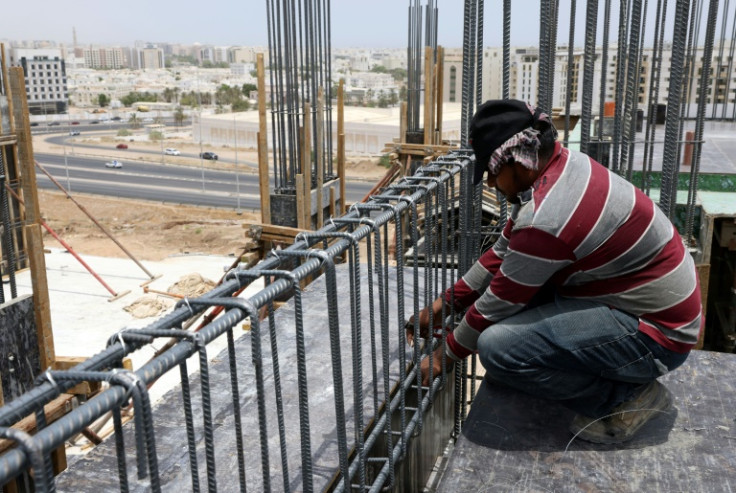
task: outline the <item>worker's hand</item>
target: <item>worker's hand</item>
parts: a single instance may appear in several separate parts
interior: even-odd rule
[[[434,378],[441,374],[442,370],[442,359],[444,351],[443,346],[439,345],[434,351],[432,355],[432,378]],[[430,357],[425,357],[421,362],[421,366],[420,366],[422,378],[422,386],[429,386],[430,382],[430,374],[429,369]],[[449,371],[454,363],[452,359],[447,358],[446,363],[446,369]]]
[[[442,324],[441,317],[442,309],[444,302],[443,297],[438,297],[430,307],[426,307],[419,312],[419,337],[420,337],[426,340],[428,338],[430,331],[430,326],[434,325],[437,326]],[[410,346],[413,346],[414,342],[414,317],[412,314],[405,326],[407,341]]]

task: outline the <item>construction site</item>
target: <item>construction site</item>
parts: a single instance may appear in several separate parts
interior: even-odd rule
[[[500,237],[511,209],[502,193],[472,180],[476,163],[469,140],[469,122],[482,101],[484,31],[503,31],[502,99],[517,98],[509,89],[522,70],[510,63],[512,16],[525,16],[510,0],[495,2],[493,18],[483,0],[465,0],[462,55],[460,139],[444,136],[445,49],[437,43],[443,5],[435,0],[411,0],[394,15],[406,15],[408,64],[406,100],[400,103],[399,133],[383,146],[390,165],[363,201],[346,201],[344,94],[331,69],[330,2],[267,0],[268,54],[258,55],[258,170],[261,206],[256,218],[243,218],[244,245],[226,268],[205,258],[180,257],[175,262],[220,278],[215,282],[182,278],[174,295],[158,278],[176,271],[170,264],[141,262],[119,243],[126,256],[105,267],[119,288],[114,290],[79,258],[87,272],[74,276],[44,243],[44,231],[64,244],[45,220],[39,202],[33,144],[22,68],[2,65],[0,75],[0,197],[3,288],[0,292],[0,483],[4,492],[193,491],[592,492],[675,491],[732,492],[736,484],[736,87],[731,87],[736,25],[728,0],[539,1],[540,16],[523,28],[538,31],[531,103],[552,116],[561,145],[587,154],[649,196],[678,230],[697,268],[706,327],[684,365],[659,379],[673,395],[674,409],[651,420],[630,442],[604,445],[578,440],[567,431],[575,413],[557,402],[489,382],[475,355],[457,363],[443,357],[442,370],[423,386],[420,365],[463,318],[463,313],[443,313],[441,335],[408,345],[405,324],[455,283]],[[133,327],[112,309],[128,289],[140,295],[164,290],[172,301]],[[86,311],[90,327],[65,327],[58,304],[68,312]],[[86,282],[103,284],[109,296],[74,301]],[[49,295],[49,285],[59,272],[68,291]],[[92,357],[59,352],[94,343]],[[95,212],[78,205],[96,226]]]

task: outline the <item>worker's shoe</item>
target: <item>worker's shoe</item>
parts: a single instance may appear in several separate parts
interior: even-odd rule
[[[598,419],[577,415],[570,426],[570,430],[576,437],[593,443],[610,444],[620,443],[630,440],[644,424],[657,415],[668,411],[671,407],[672,402],[670,392],[656,380],[640,387],[632,398],[614,408],[609,415]]]

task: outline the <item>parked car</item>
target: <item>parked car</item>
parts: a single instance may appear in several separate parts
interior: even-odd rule
[[[120,121],[123,119],[119,116],[115,116],[110,119],[113,121]]]
[[[70,131],[69,134],[71,136],[79,136],[80,134],[80,132],[78,131]]]
[[[93,120],[88,123],[92,124],[98,124],[101,122],[98,120]]]
[[[214,152],[208,151],[204,151],[206,152],[200,153],[200,157],[203,159],[210,160],[218,160],[218,156]]]
[[[176,156],[180,155],[180,151],[174,148],[167,148],[164,150],[164,154],[168,155],[172,155]]]
[[[72,120],[71,125],[78,125],[81,123],[78,121],[73,121]]]
[[[30,126],[33,127],[39,126],[39,123],[37,122],[32,122],[31,121]]]
[[[49,123],[48,122],[48,126],[58,126],[61,124],[57,121],[53,121]]]
[[[120,143],[115,147],[118,149],[128,149],[128,145],[124,143]]]
[[[105,167],[110,168],[122,168],[122,162],[121,162],[117,160],[111,160],[113,161],[105,162]]]

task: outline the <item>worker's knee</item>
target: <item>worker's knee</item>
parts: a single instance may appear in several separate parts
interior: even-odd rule
[[[497,326],[488,329],[481,333],[477,341],[477,348],[480,361],[486,371],[494,372],[494,370],[502,370],[507,366],[505,360],[509,353],[509,344],[508,337],[503,337]]]

